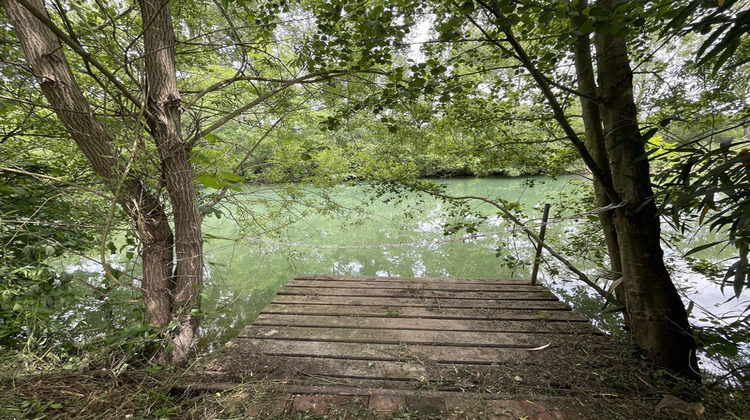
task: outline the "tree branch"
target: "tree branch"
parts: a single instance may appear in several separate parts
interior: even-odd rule
[[[59,28],[51,21],[46,13],[37,9],[27,0],[18,0],[16,1],[27,10],[49,29],[63,42],[67,45],[85,61],[93,66],[98,70],[117,87],[119,91],[139,109],[142,108],[141,101],[113,74],[107,69],[105,65],[100,62],[85,50],[80,44]]]
[[[9,172],[28,176],[39,179],[54,181],[59,183],[65,185],[71,186],[93,194],[99,197],[109,200],[111,197],[103,194],[100,192],[75,183],[58,178],[50,176],[37,173],[29,172],[24,170],[13,168],[8,167],[0,166],[0,171]]]
[[[605,192],[612,202],[617,203],[622,201],[613,184],[611,177],[604,169],[599,166],[586,148],[585,144],[579,137],[567,119],[561,106],[550,87],[548,79],[536,67],[522,46],[515,37],[511,29],[496,24],[506,36],[506,40],[514,52],[513,56],[529,71],[544,95],[556,119],[568,138],[593,174],[600,182]],[[483,1],[479,0],[479,4],[498,19],[502,19],[503,15]],[[504,52],[509,53],[509,49],[496,42],[492,42]],[[470,18],[471,22],[482,32],[487,33],[475,20]]]
[[[567,268],[578,276],[580,280],[595,290],[600,295],[610,303],[617,306],[624,306],[614,296],[603,289],[577,268],[568,260],[557,252],[546,243],[540,240],[539,236],[530,229],[520,220],[505,208],[494,201],[483,197],[473,196],[452,196],[432,191],[421,190],[422,192],[448,200],[478,200],[490,204],[496,208],[508,219],[513,223],[518,226],[535,242],[542,245],[551,255],[564,264]]]
[[[293,79],[288,80],[268,78],[246,77],[242,75],[241,79],[266,81],[273,82],[280,82],[283,84],[259,96],[252,101],[230,112],[218,121],[207,128],[197,133],[188,143],[191,147],[201,138],[214,131],[238,116],[279,93],[297,84],[310,83],[315,83],[333,78],[333,77],[342,75],[349,74],[350,70],[327,70],[313,73]],[[227,81],[223,81],[213,85],[214,90],[220,89]]]

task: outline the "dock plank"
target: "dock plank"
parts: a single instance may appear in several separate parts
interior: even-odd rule
[[[406,283],[390,281],[355,281],[345,280],[335,281],[327,280],[323,281],[319,280],[303,280],[297,279],[292,282],[287,284],[286,287],[313,287],[321,289],[326,288],[356,288],[365,289],[372,288],[385,289],[389,288],[393,289],[416,288],[427,290],[440,290],[449,291],[454,290],[459,291],[463,290],[472,291],[546,291],[548,289],[541,285],[519,284],[487,283],[452,282],[415,280]]]
[[[547,290],[526,291],[502,291],[498,290],[488,291],[460,290],[439,290],[416,288],[397,289],[393,288],[338,288],[294,287],[286,286],[279,290],[278,295],[335,296],[360,297],[409,297],[432,298],[473,299],[512,300],[558,300],[556,296]]]
[[[302,327],[268,327],[252,325],[242,330],[237,337],[263,339],[263,338],[303,340],[360,343],[404,344],[449,345],[467,347],[476,346],[522,348],[532,348],[547,344],[556,339],[554,335],[539,333],[500,332],[488,331],[479,332],[461,331],[436,331],[393,329],[369,330],[354,328]]]
[[[567,310],[571,308],[566,304],[557,300],[511,300],[489,299],[464,299],[445,297],[405,298],[405,297],[331,296],[289,295],[278,295],[271,303],[282,304],[330,304],[356,306],[372,306],[385,307],[392,306],[446,308],[458,308],[475,309],[479,308],[498,309],[523,309],[542,310],[557,309]]]
[[[426,319],[420,318],[406,319],[398,317],[362,317],[350,316],[261,314],[253,324],[258,326],[301,327],[315,327],[324,325],[328,328],[392,329],[418,330],[467,331],[480,332],[484,331],[507,332],[523,332],[536,333],[540,332],[553,333],[597,333],[598,331],[587,322],[576,321],[561,323],[542,323],[534,321],[516,321],[473,319]]]
[[[588,321],[584,316],[572,311],[567,307],[534,309],[529,307],[503,308],[453,308],[424,306],[420,307],[400,306],[391,304],[380,306],[355,306],[317,303],[313,305],[294,303],[289,304],[272,302],[262,309],[262,314],[330,315],[344,316],[377,317],[387,316],[401,318],[432,318],[465,319],[516,320],[531,320],[555,322],[560,321]]]
[[[488,284],[523,285],[530,285],[529,279],[511,278],[499,278],[495,279],[481,278],[457,278],[453,277],[449,278],[441,277],[405,277],[383,276],[347,276],[325,275],[310,275],[304,274],[296,276],[294,281],[301,280],[329,281],[333,282],[346,281],[355,281],[388,282],[407,285],[414,282],[446,283],[451,284],[459,283],[466,284],[472,283],[477,284]]]
[[[365,344],[357,343],[321,341],[304,341],[240,338],[234,340],[227,345],[230,348],[236,348],[251,357],[261,354],[272,356],[286,356],[319,358],[394,361],[419,360],[429,360],[437,363],[489,365],[524,361],[526,363],[534,363],[534,353],[524,349],[515,348],[465,347],[369,343]]]

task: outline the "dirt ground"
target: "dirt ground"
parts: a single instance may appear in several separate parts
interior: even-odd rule
[[[631,348],[602,335],[570,335],[567,341],[534,352],[533,357],[523,357],[503,363],[483,366],[449,365],[432,363],[416,354],[404,352],[403,361],[407,364],[418,364],[427,379],[411,381],[385,379],[363,383],[360,379],[354,382],[344,377],[311,375],[306,372],[320,372],[319,367],[285,363],[242,353],[241,348],[223,352],[205,362],[175,388],[180,391],[209,393],[241,391],[250,399],[246,414],[294,419],[300,413],[327,417],[354,410],[360,418],[366,411],[396,418],[405,413],[419,413],[426,418],[486,418],[613,419],[684,418],[657,413],[657,404],[666,395],[675,395],[689,402],[700,400],[703,395],[699,385],[680,381],[667,372],[655,368]],[[723,406],[705,406],[705,418],[733,418]],[[392,404],[391,408],[379,406],[384,398]],[[304,389],[306,393],[294,394],[297,389]]]
[[[356,388],[343,377],[309,377],[306,365],[258,364],[258,359],[236,351],[219,353],[196,361],[184,370],[151,366],[90,366],[73,370],[38,370],[4,366],[0,373],[0,419],[246,419],[377,419],[652,419],[691,418],[684,415],[659,414],[655,408],[664,395],[676,395],[686,400],[702,400],[706,419],[750,419],[750,398],[728,389],[717,388],[707,389],[677,380],[665,371],[655,368],[630,347],[622,345],[605,336],[571,336],[569,341],[534,352],[533,362],[527,357],[501,364],[482,366],[446,366],[422,360],[419,354],[404,353],[404,363],[419,364],[430,379],[423,381],[374,381],[371,387]]]

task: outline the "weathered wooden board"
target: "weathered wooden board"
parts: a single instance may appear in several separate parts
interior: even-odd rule
[[[405,283],[392,281],[358,281],[342,280],[338,281],[326,280],[305,280],[295,279],[294,282],[287,284],[286,287],[314,287],[319,289],[328,288],[341,288],[362,289],[373,288],[386,289],[390,288],[393,289],[416,288],[427,290],[434,290],[457,291],[463,290],[474,291],[494,291],[498,290],[505,291],[544,291],[549,290],[542,285],[518,284],[476,283],[461,282],[461,283],[433,280],[429,281],[421,280],[410,280]]]
[[[362,281],[385,282],[393,282],[406,285],[415,282],[444,283],[467,283],[505,285],[529,285],[530,281],[526,279],[511,278],[505,279],[465,278],[446,278],[424,277],[401,277],[379,276],[343,276],[321,275],[297,275],[294,280],[305,280],[328,281],[338,282],[339,281],[353,281],[358,282]]]
[[[434,331],[395,329],[370,330],[357,328],[299,327],[266,327],[253,325],[242,330],[237,337],[258,339],[269,338],[280,340],[288,339],[359,343],[407,344],[448,345],[467,347],[477,347],[481,346],[494,347],[531,348],[547,344],[555,339],[548,334],[536,333],[496,332],[492,331],[475,332],[457,331]]]
[[[405,289],[387,288],[337,288],[295,287],[285,286],[276,294],[280,296],[289,295],[359,297],[409,297],[432,298],[471,299],[512,300],[559,300],[550,292],[545,290],[527,291],[501,291],[497,290],[491,291],[457,290],[434,290],[411,287]]]
[[[338,359],[350,359],[392,361],[427,360],[438,363],[487,365],[514,362],[534,363],[533,352],[526,349],[519,349],[479,347],[431,346],[419,345],[335,342],[323,341],[304,341],[238,338],[227,344],[227,348],[236,348],[251,357],[257,357],[258,353],[272,356],[285,356]]]
[[[320,296],[298,295],[278,295],[271,303],[292,304],[329,304],[359,306],[376,306],[380,307],[401,306],[443,308],[447,307],[473,309],[480,308],[505,309],[528,309],[539,310],[570,309],[569,305],[556,300],[507,300],[485,299],[465,299],[445,297],[426,298],[415,297],[411,298],[399,297],[376,297],[360,296],[356,297],[344,296]]]
[[[543,286],[531,286],[526,279],[464,279],[328,276],[299,276],[282,288],[272,302],[265,307],[253,325],[247,327],[224,348],[224,368],[215,372],[234,372],[238,369],[259,369],[260,373],[288,384],[314,386],[337,384],[349,387],[376,387],[412,389],[442,381],[453,387],[472,386],[462,368],[481,375],[481,369],[499,369],[504,365],[514,372],[527,365],[544,366],[542,353],[563,354],[574,343],[584,337],[597,337],[601,334],[581,315],[574,312]]]
[[[301,327],[353,328],[371,329],[437,330],[442,331],[472,331],[476,332],[487,331],[504,332],[555,333],[597,333],[596,329],[587,322],[578,321],[572,322],[555,322],[517,321],[474,319],[450,319],[386,317],[327,316],[321,315],[289,315],[277,314],[273,315],[264,313],[259,316],[253,324],[254,326]]]
[[[502,309],[474,308],[418,307],[390,305],[378,306],[355,306],[328,304],[282,304],[272,302],[262,310],[262,314],[284,314],[348,316],[371,317],[380,317],[387,316],[401,318],[433,318],[466,319],[513,320],[560,321],[589,321],[579,313],[571,311],[568,307],[535,309],[527,307],[521,308],[506,308]]]

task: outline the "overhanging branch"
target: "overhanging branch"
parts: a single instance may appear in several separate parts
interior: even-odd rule
[[[452,196],[432,191],[422,191],[434,196],[448,200],[475,200],[487,203],[498,209],[506,218],[519,227],[534,241],[539,244],[555,258],[562,263],[571,271],[577,275],[581,281],[593,288],[596,292],[610,303],[618,307],[623,306],[612,294],[603,289],[577,268],[568,260],[557,252],[545,242],[541,241],[538,235],[530,229],[520,220],[509,211],[494,201],[483,197],[475,196]]]
[[[224,86],[237,80],[247,80],[273,82],[281,83],[281,85],[259,96],[255,99],[240,107],[230,112],[220,119],[205,129],[197,133],[189,142],[190,147],[194,144],[201,138],[214,131],[238,116],[258,105],[264,102],[275,95],[295,85],[301,84],[320,83],[318,82],[329,80],[335,77],[350,74],[349,70],[338,69],[340,70],[329,70],[312,73],[296,78],[287,80],[283,79],[265,78],[248,76],[244,76],[232,78],[216,83],[198,94],[200,96],[219,89]],[[371,70],[366,72],[380,74],[380,72]],[[191,105],[196,101],[192,100]]]
[[[16,1],[27,10],[59,38],[64,43],[68,46],[86,62],[93,66],[103,74],[108,80],[114,84],[121,93],[139,109],[143,108],[142,107],[141,101],[111,72],[100,62],[90,54],[77,42],[53,23],[45,12],[37,9],[27,0],[18,0]]]

